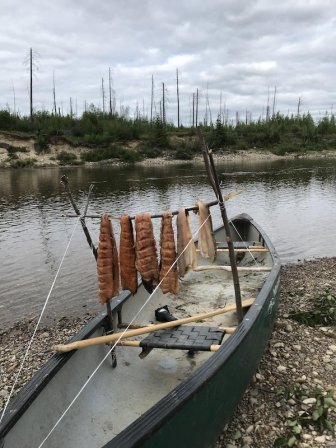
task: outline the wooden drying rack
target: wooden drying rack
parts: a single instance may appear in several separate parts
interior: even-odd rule
[[[84,213],[83,215],[78,215],[79,214],[71,215],[63,215],[64,217],[71,218],[77,218],[80,216],[83,218],[96,219],[101,219],[101,215],[97,214],[93,215],[89,215]],[[230,193],[224,197],[225,202],[226,201],[242,193],[244,191],[242,190],[238,190],[240,191]],[[196,204],[196,206],[192,206],[184,208],[186,212],[192,211],[196,212],[199,208]],[[219,204],[217,200],[214,201],[212,201],[205,204],[207,207],[211,207]],[[151,219],[158,218],[162,218],[164,214],[161,213],[157,214],[151,214]],[[175,211],[171,212],[173,216],[178,215],[179,211],[175,210]],[[120,219],[117,217],[113,217],[112,215],[108,215],[113,219]],[[130,219],[133,220],[135,219],[135,216],[130,216]],[[66,176],[62,176],[62,183],[64,183],[63,178]],[[90,189],[92,186],[91,184]]]

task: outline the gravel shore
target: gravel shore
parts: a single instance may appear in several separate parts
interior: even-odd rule
[[[272,337],[254,378],[246,392],[232,420],[217,443],[216,447],[271,448],[278,437],[285,435],[288,430],[288,421],[293,419],[303,411],[308,410],[312,405],[302,403],[302,401],[284,396],[283,391],[291,390],[296,384],[309,396],[314,389],[320,388],[323,393],[331,389],[336,399],[336,327],[309,327],[288,318],[288,312],[311,309],[312,301],[326,290],[336,295],[336,258],[327,258],[284,266],[281,273],[281,298],[276,322]],[[302,448],[317,447],[336,447],[336,434],[329,432],[320,433],[312,426],[302,428],[301,440],[297,446]],[[336,423],[336,412],[331,412],[331,420]]]
[[[283,266],[281,276],[281,299],[274,331],[272,337],[255,376],[232,420],[218,440],[216,447],[273,448],[274,441],[288,432],[288,421],[304,411],[309,411],[313,404],[310,393],[318,387],[322,393],[332,390],[336,400],[336,327],[308,327],[288,318],[288,313],[292,310],[302,310],[309,309],[314,299],[326,290],[336,295],[336,257]],[[89,313],[83,318],[63,318],[51,325],[39,329],[20,375],[14,394],[22,387],[52,354],[50,347],[77,332],[90,317]],[[24,322],[0,334],[0,410],[4,406],[35,325],[35,320]],[[336,434],[327,431],[320,432],[312,425],[303,428],[300,438],[296,446],[303,448],[316,447],[336,447]],[[306,395],[308,401],[295,399],[282,392],[292,389],[296,383]],[[336,411],[331,411],[330,418],[336,423]]]

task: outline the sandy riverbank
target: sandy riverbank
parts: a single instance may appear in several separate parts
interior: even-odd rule
[[[324,393],[331,388],[336,396],[336,381],[335,377],[336,359],[336,327],[308,327],[287,318],[289,311],[310,308],[312,300],[327,289],[336,295],[336,257],[283,266],[281,274],[282,286],[280,306],[273,335],[254,379],[247,391],[234,417],[217,443],[217,448],[231,448],[235,447],[254,448],[271,448],[276,438],[286,433],[288,419],[305,409],[301,401],[283,397],[281,391],[292,388],[296,383],[309,395],[312,390],[317,387]],[[19,379],[15,392],[17,392],[52,354],[50,348],[53,343],[60,342],[74,334],[91,317],[89,312],[84,318],[62,318],[50,326],[39,329]],[[4,405],[36,321],[27,321],[0,334],[1,377],[0,382],[0,409]],[[312,426],[304,428],[300,443],[296,446],[303,448],[316,447],[336,447],[336,436],[328,432],[321,433]],[[330,416],[336,423],[336,412]]]
[[[0,168],[22,167],[26,166],[31,167],[56,167],[60,165],[58,157],[63,151],[70,154],[76,159],[72,161],[83,166],[93,167],[97,166],[110,165],[118,166],[125,163],[117,159],[113,159],[96,162],[90,162],[82,163],[80,158],[81,154],[92,150],[92,148],[81,146],[73,146],[64,142],[60,143],[51,143],[47,152],[37,153],[35,146],[35,138],[20,138],[6,134],[0,133]],[[214,152],[214,157],[217,162],[230,163],[271,161],[282,160],[289,160],[297,158],[307,158],[311,159],[322,158],[336,158],[336,151],[331,150],[315,151],[311,151],[296,153],[286,153],[283,155],[278,155],[266,150],[258,150],[253,148],[248,150],[222,151]],[[197,156],[192,160],[182,160],[172,159],[168,152],[164,156],[155,158],[148,158],[135,164],[142,166],[155,166],[183,164],[203,164],[203,159],[201,155]],[[140,142],[136,141],[131,141],[124,145],[125,148],[134,150]],[[8,147],[15,148],[13,153]]]

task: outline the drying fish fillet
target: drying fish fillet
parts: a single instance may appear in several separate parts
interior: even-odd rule
[[[185,273],[195,268],[197,264],[196,259],[196,250],[195,245],[192,239],[191,229],[190,231],[189,217],[186,213],[185,209],[181,208],[178,213],[177,218],[177,253],[179,257],[178,262],[178,266],[179,274],[182,278],[185,274]],[[183,250],[187,245],[187,248],[183,251]]]
[[[140,274],[144,285],[147,291],[151,293],[158,283],[159,275],[156,245],[153,232],[153,228],[150,213],[143,213],[137,215],[135,218],[136,242],[136,267]]]
[[[202,256],[203,257],[209,259],[212,263],[216,258],[216,245],[214,237],[211,217],[210,213],[209,208],[204,202],[200,201],[197,204],[198,208],[199,218],[199,232],[198,247]]]
[[[131,219],[128,215],[123,214],[120,219],[120,273],[122,289],[130,291],[133,295],[136,293],[138,284],[137,279],[137,272],[135,264],[136,257],[135,250],[133,230]]]
[[[161,223],[161,234],[160,238],[161,252],[160,266],[159,281],[163,280],[160,286],[163,293],[165,294],[169,292],[175,294],[179,293],[178,274],[176,260],[176,254],[174,234],[172,223],[172,212],[164,212]]]
[[[99,300],[102,304],[107,302],[119,293],[119,265],[117,248],[113,232],[112,224],[107,214],[104,214],[101,219],[99,241],[98,249],[97,268],[99,292]]]

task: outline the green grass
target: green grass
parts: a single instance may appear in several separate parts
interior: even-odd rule
[[[311,310],[305,311],[296,312],[294,311],[289,313],[289,317],[297,322],[305,324],[310,326],[323,325],[336,325],[336,296],[326,291],[326,292],[317,297],[314,301]]]

